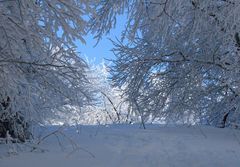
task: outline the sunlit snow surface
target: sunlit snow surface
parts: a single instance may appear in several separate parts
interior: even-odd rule
[[[12,167],[16,166],[21,167],[240,167],[240,131],[232,129],[220,129],[208,127],[160,127],[156,125],[148,125],[146,130],[141,129],[136,125],[96,126],[79,126],[73,127],[60,131],[68,137],[60,137],[59,140],[53,135],[48,138],[38,146],[47,151],[43,152],[37,150],[30,152],[24,151],[9,155],[5,151],[14,146],[0,145],[1,156],[0,161],[0,167]],[[43,136],[59,127],[50,127],[41,132]]]

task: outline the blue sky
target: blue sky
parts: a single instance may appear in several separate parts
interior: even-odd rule
[[[95,46],[95,45],[97,41],[94,38],[93,40],[93,35],[90,34],[85,37],[84,39],[86,40],[86,44],[82,44],[81,42],[77,41],[76,43],[77,47],[77,51],[81,52],[82,57],[84,58],[86,56],[90,61],[94,60],[94,63],[98,64],[103,62],[104,59],[114,59],[114,54],[110,51],[113,47],[112,43],[111,42],[108,38],[116,39],[114,38],[120,38],[121,34],[121,32],[124,28],[125,27],[126,17],[122,16],[117,17],[117,21],[116,28],[111,30],[110,33],[110,34],[103,36],[101,41],[99,42],[97,46]]]

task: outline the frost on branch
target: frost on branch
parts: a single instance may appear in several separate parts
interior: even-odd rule
[[[142,118],[144,122],[150,118],[154,120],[163,119],[168,122],[199,123],[209,124],[224,127],[233,123],[239,123],[240,107],[239,99],[240,91],[239,87],[240,81],[239,55],[240,5],[238,0],[185,0],[181,1],[177,0],[160,0],[134,1],[135,0],[120,3],[113,1],[101,1],[97,9],[103,9],[97,12],[99,17],[92,19],[95,20],[100,19],[106,22],[92,22],[96,25],[93,31],[98,35],[108,31],[108,29],[103,29],[104,25],[110,29],[108,21],[116,19],[116,15],[121,11],[126,10],[128,15],[128,19],[126,24],[125,37],[129,38],[129,43],[118,41],[114,42],[115,47],[113,51],[117,57],[111,72],[116,86],[124,86],[126,95],[132,107]],[[108,7],[110,2],[112,6],[118,5],[117,10]],[[97,26],[101,27],[96,31]]]
[[[2,138],[8,129],[10,135],[14,138],[22,139],[19,135],[26,135],[25,130],[27,129],[26,122],[30,125],[33,123],[43,123],[45,119],[54,115],[53,111],[56,110],[66,104],[81,106],[85,104],[91,99],[91,95],[86,77],[85,71],[87,67],[86,63],[80,58],[75,50],[74,40],[80,39],[84,44],[83,36],[86,32],[86,22],[82,17],[91,11],[90,1],[79,1],[71,0],[67,1],[59,0],[13,0],[11,1],[0,1],[0,81],[0,100],[1,104],[0,119],[1,128],[5,129],[0,132]],[[8,98],[9,100],[7,110],[4,106]],[[18,124],[18,120],[23,121]],[[15,124],[13,128],[11,124]],[[17,126],[25,126],[23,127],[15,127]]]

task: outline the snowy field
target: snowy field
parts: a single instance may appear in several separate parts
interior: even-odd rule
[[[208,127],[169,127],[149,126],[146,130],[140,129],[136,126],[120,125],[116,126],[80,126],[59,131],[55,135],[51,135],[44,140],[39,144],[39,148],[31,152],[23,150],[26,146],[8,145],[0,145],[1,154],[0,163],[0,167],[240,167],[240,131],[232,129],[220,129]],[[41,132],[42,137],[58,127],[54,127]],[[14,151],[17,147],[18,151],[21,147],[22,152],[7,154],[4,150]]]

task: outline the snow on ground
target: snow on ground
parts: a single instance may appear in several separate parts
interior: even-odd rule
[[[16,155],[4,155],[3,151],[7,145],[0,145],[0,149],[2,153],[0,160],[0,167],[84,167],[240,167],[240,131],[232,129],[220,129],[209,127],[169,127],[149,126],[146,130],[140,129],[136,126],[125,125],[105,126],[80,126],[64,130],[62,133],[68,137],[56,139],[53,134],[38,146],[48,150],[42,153],[38,150],[31,152],[24,151],[20,152]],[[48,128],[48,131],[50,131],[58,127]],[[64,149],[60,144],[64,145]],[[49,132],[43,132],[47,134]]]

